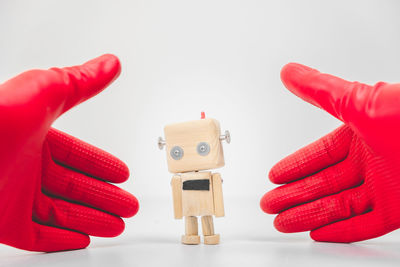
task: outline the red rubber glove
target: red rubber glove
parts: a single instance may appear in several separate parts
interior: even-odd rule
[[[124,222],[120,217],[131,217],[138,211],[138,201],[131,194],[107,182],[120,183],[128,179],[129,171],[125,164],[110,154],[57,130],[50,128],[51,124],[61,115],[74,106],[97,94],[109,85],[120,73],[119,59],[112,55],[105,55],[79,66],[59,69],[55,68],[48,70],[33,70],[23,73],[0,85],[0,242],[21,249],[46,252],[84,248],[90,243],[89,235],[107,237],[119,235],[124,230]]]
[[[354,242],[381,236],[400,227],[400,84],[387,84],[381,82],[371,86],[355,82],[349,82],[333,76],[321,73],[305,66],[291,63],[283,68],[281,74],[282,81],[289,90],[304,100],[325,110],[342,121],[344,125],[322,138],[298,151],[277,163],[270,171],[269,177],[272,182],[283,185],[265,194],[261,201],[261,207],[265,212],[273,214],[279,213],[274,222],[275,228],[284,233],[307,231],[311,231],[310,236],[316,241],[339,242]]]

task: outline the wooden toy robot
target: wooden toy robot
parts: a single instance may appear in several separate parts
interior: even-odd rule
[[[173,198],[174,215],[175,219],[181,219],[184,215],[185,219],[185,233],[180,241],[184,244],[200,244],[200,237],[198,234],[198,227],[197,216],[201,216],[202,230],[204,238],[204,244],[218,244],[220,239],[219,234],[214,234],[213,216],[218,217],[224,217],[224,207],[222,189],[222,180],[219,173],[213,173],[209,170],[224,166],[224,159],[222,145],[222,139],[230,144],[230,135],[228,131],[225,131],[225,135],[221,135],[219,123],[216,119],[206,118],[203,111],[201,119],[192,121],[167,125],[164,129],[165,141],[160,136],[158,144],[161,150],[166,145],[167,155],[167,160],[169,172],[174,173],[171,183]]]

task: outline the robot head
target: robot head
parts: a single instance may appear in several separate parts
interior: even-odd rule
[[[229,144],[230,140],[230,136],[228,130],[221,137],[219,121],[210,118],[205,119],[203,113],[202,116],[203,119],[167,125],[164,129],[165,141],[160,138],[159,141],[159,147],[162,149],[164,145],[166,146],[168,170],[172,173],[178,173],[218,168],[224,166],[224,158],[221,140],[226,140]]]

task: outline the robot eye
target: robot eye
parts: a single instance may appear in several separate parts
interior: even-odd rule
[[[174,146],[171,150],[170,153],[171,157],[175,160],[179,160],[183,157],[184,153],[184,152],[182,148],[178,146]]]
[[[206,142],[200,142],[197,146],[197,153],[202,156],[205,156],[209,154],[210,150],[210,145]]]

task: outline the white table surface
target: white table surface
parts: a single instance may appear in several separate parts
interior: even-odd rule
[[[246,266],[341,266],[398,266],[400,262],[400,232],[395,232],[380,238],[355,244],[342,244],[318,243],[311,240],[306,233],[288,235],[279,233],[272,227],[273,216],[266,215],[258,208],[258,198],[243,198],[227,197],[226,202],[226,217],[215,219],[216,231],[221,234],[221,244],[214,246],[207,246],[203,244],[196,246],[189,246],[180,244],[179,239],[184,230],[183,222],[172,219],[172,210],[170,199],[164,198],[141,199],[141,209],[137,216],[127,221],[127,229],[120,237],[109,239],[93,238],[90,246],[86,249],[75,251],[52,253],[36,253],[26,252],[5,246],[0,246],[0,266],[94,266],[98,267],[105,266]]]

